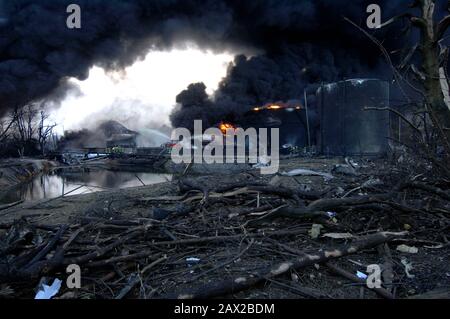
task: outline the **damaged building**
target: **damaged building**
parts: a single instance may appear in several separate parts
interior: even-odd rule
[[[65,137],[60,144],[60,150],[65,152],[90,153],[120,153],[131,154],[136,152],[138,132],[133,131],[116,121],[107,121],[100,124],[97,128],[88,130],[87,129],[76,132],[66,132]]]
[[[115,153],[132,154],[136,153],[137,145],[136,138],[138,133],[134,134],[127,133],[129,134],[114,134],[109,137],[106,141],[106,148],[107,153]]]

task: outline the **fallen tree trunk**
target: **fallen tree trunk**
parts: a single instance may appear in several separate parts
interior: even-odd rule
[[[322,263],[337,258],[347,255],[352,254],[364,249],[372,248],[389,241],[398,236],[404,236],[408,232],[395,233],[387,232],[378,233],[362,237],[352,243],[335,248],[327,249],[313,253],[306,253],[299,257],[290,261],[279,263],[269,267],[262,271],[247,275],[229,279],[219,282],[196,288],[180,293],[162,296],[163,298],[182,299],[199,299],[216,297],[236,293],[240,291],[248,289],[268,279],[276,277],[286,273],[291,269],[298,269],[318,263]]]
[[[440,188],[429,185],[422,183],[412,181],[402,185],[401,188],[402,189],[410,188],[417,189],[433,194],[434,194],[448,201],[450,201],[450,193],[441,189]]]
[[[264,237],[279,236],[288,236],[302,234],[307,233],[308,229],[298,229],[296,230],[290,230],[278,231],[263,233],[255,233],[257,234],[249,233],[240,235],[222,236],[217,236],[194,238],[184,239],[168,241],[161,241],[149,244],[153,246],[178,245],[189,245],[204,244],[213,242],[217,242],[241,239],[245,237],[250,238]]]
[[[0,205],[0,212],[1,210],[5,210],[7,209],[18,205],[24,202],[22,201],[24,200],[19,200],[21,201],[18,201],[11,203],[3,205]]]

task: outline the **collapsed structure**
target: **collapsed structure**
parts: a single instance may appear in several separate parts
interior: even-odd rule
[[[106,140],[106,151],[109,153],[113,153],[117,152],[127,154],[131,154],[136,153],[137,149],[137,144],[136,139],[137,133],[132,134],[114,134]]]

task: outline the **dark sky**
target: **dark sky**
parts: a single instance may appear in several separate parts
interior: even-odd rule
[[[331,80],[344,76],[378,74],[384,69],[380,65],[380,54],[363,35],[341,19],[344,15],[363,25],[367,16],[365,9],[369,3],[380,3],[384,18],[403,11],[410,1],[338,0],[269,0],[263,1],[219,0],[45,0],[0,0],[0,115],[17,105],[43,98],[55,99],[62,98],[67,89],[66,80],[69,76],[85,80],[89,69],[94,63],[107,68],[119,69],[130,64],[147,53],[149,49],[168,49],[185,40],[195,41],[200,47],[216,50],[243,48],[259,49],[264,54],[249,61],[242,57],[235,59],[239,66],[229,71],[229,78],[224,81],[216,105],[227,102],[231,108],[250,102],[261,102],[266,99],[296,97],[302,88],[315,81]],[[80,4],[82,11],[82,27],[79,31],[66,28],[66,6],[71,3]],[[386,45],[395,47],[404,41],[393,33],[376,32]],[[298,75],[297,70],[303,70],[306,65],[307,69],[303,75]],[[261,82],[261,76],[268,79]]]

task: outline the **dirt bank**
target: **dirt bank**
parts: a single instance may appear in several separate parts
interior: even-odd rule
[[[5,191],[11,188],[16,186],[21,183],[28,181],[35,176],[40,173],[47,170],[52,167],[56,165],[55,163],[47,160],[24,158],[18,158],[16,159],[8,159],[0,160],[0,192]]]
[[[0,222],[9,222],[22,216],[35,216],[39,222],[54,224],[64,223],[91,210],[101,211],[106,207],[126,214],[125,216],[134,217],[148,213],[151,209],[142,210],[142,198],[173,195],[179,192],[177,181],[179,177],[175,176],[173,182],[123,189],[103,191],[87,194],[68,196],[23,203],[15,207],[0,212]],[[212,165],[205,174],[199,175],[199,169],[208,165],[195,164],[186,171],[184,178],[192,178],[199,181],[206,187],[213,187],[223,184],[229,184],[247,180],[255,182],[270,182],[275,175],[261,175],[259,169],[252,169],[248,166],[230,164],[224,167],[219,164]],[[285,160],[280,163],[280,173],[286,172],[299,167],[320,172],[329,172],[341,160],[336,158],[330,159],[306,159],[295,159]],[[289,187],[298,187],[299,183],[306,189],[327,187],[330,182],[319,176],[298,176],[294,179],[287,177],[279,176],[278,186]],[[183,173],[186,165],[178,165],[175,170],[179,173]],[[226,168],[231,168],[227,174]],[[26,170],[19,169],[23,172]]]

